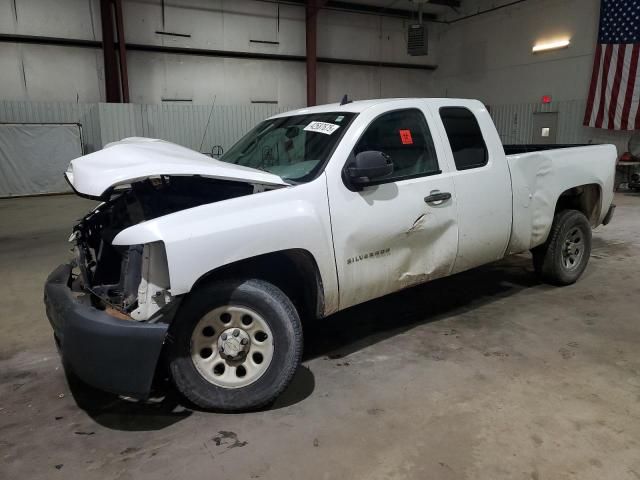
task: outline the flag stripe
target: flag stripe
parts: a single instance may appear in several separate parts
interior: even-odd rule
[[[597,104],[598,106],[600,101],[602,86],[602,73],[604,58],[605,58],[604,53],[604,47],[603,49],[603,55],[600,56],[600,63],[598,69],[598,76],[596,80],[596,86],[594,102],[594,106],[591,118],[590,119],[590,125],[595,126],[598,110]]]
[[[596,128],[603,128],[603,124],[605,109],[605,103],[607,96],[606,94],[607,90],[607,82],[610,72],[610,67],[613,50],[613,44],[606,44],[605,52],[601,77],[599,105],[595,123]]]
[[[608,119],[608,128],[612,129],[615,128],[620,128],[618,122],[617,126],[615,121],[616,117],[616,112],[618,109],[618,100],[624,67],[624,63],[626,50],[626,44],[616,45],[614,49],[617,56],[615,70],[614,70],[611,95],[609,98]]]
[[[610,119],[609,112],[612,101],[614,84],[618,62],[617,63],[619,49],[619,45],[613,43],[611,50],[611,56],[606,78],[605,87],[603,91],[604,93],[604,98],[602,118],[602,124],[601,128],[610,128],[609,123]]]
[[[602,45],[598,44],[596,48],[595,56],[588,99],[587,107],[585,113],[584,124],[588,126],[591,122],[591,118],[593,110],[595,98],[601,63],[602,51]]]
[[[636,111],[634,130],[640,130],[640,81],[638,81],[638,77],[636,75],[636,79],[634,92],[634,96],[632,101]]]
[[[633,121],[630,117],[632,100],[634,91],[634,86],[636,82],[637,74],[638,58],[640,54],[640,44],[634,44],[631,50],[626,88],[621,124],[620,129],[633,129]]]
[[[623,129],[623,123],[627,122],[623,118],[623,114],[629,75],[630,60],[632,53],[632,46],[628,45],[625,49],[622,58],[622,70],[620,80],[619,90],[614,117],[614,129]]]
[[[616,130],[627,130],[640,129],[640,0],[601,0],[597,43],[583,122],[586,126]]]
[[[638,117],[640,101],[640,82],[635,81],[632,96],[628,125],[628,130],[640,129],[640,126]]]

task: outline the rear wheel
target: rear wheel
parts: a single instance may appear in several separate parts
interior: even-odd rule
[[[172,326],[172,341],[168,349],[170,375],[178,390],[191,401],[202,408],[229,411],[247,410],[263,407],[275,399],[286,388],[297,368],[302,354],[302,331],[298,315],[292,303],[282,291],[268,282],[254,279],[243,281],[229,281],[214,283],[192,293],[181,307]]]
[[[590,256],[592,234],[589,222],[583,213],[576,210],[564,210],[556,213],[548,239],[544,244],[532,250],[533,256],[534,268],[543,281],[557,285],[567,285],[575,283],[585,270]]]

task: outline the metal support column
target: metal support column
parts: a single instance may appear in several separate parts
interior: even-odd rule
[[[326,0],[307,0],[306,7],[306,68],[307,90],[307,106],[312,106],[316,105],[316,90],[317,68],[317,15],[319,10]]]
[[[129,102],[128,76],[126,46],[123,23],[122,0],[114,0],[116,26],[118,41],[119,59],[122,100],[125,104]]]
[[[102,42],[104,61],[106,102],[117,103],[121,101],[118,69],[114,42],[113,11],[111,0],[100,0],[102,35]]]

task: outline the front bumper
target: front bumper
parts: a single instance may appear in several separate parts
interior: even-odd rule
[[[91,305],[88,295],[78,294],[69,287],[71,272],[71,265],[61,265],[49,275],[45,285],[44,298],[47,315],[52,326],[65,364],[81,379],[90,385],[109,392],[140,398],[148,396],[162,347],[167,333],[168,325],[164,323],[150,323],[117,319]]]

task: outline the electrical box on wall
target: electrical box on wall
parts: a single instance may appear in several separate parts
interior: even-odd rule
[[[408,48],[407,53],[412,56],[421,56],[428,55],[428,32],[425,24],[419,23],[421,24],[412,24],[408,26],[407,33],[407,44]]]

